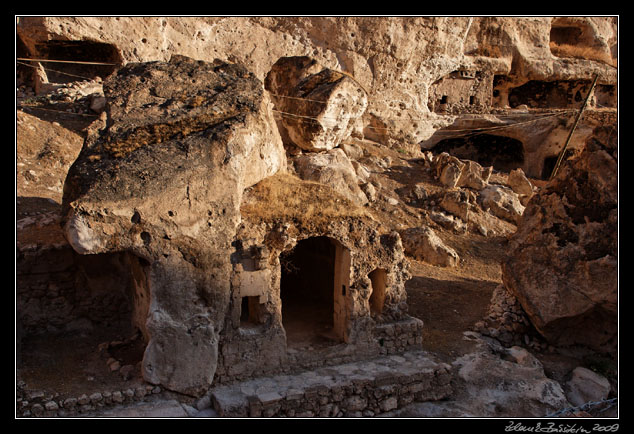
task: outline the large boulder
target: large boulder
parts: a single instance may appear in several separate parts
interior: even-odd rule
[[[559,344],[583,344],[600,351],[615,351],[617,336],[618,252],[618,224],[617,135],[614,128],[598,127],[580,157],[565,163],[551,182],[531,199],[518,226],[517,231],[509,241],[508,257],[502,264],[504,285],[517,297],[534,326],[548,341]]]
[[[108,118],[105,128],[87,137],[80,155],[70,169],[64,186],[63,207],[66,238],[79,254],[94,254],[126,251],[136,258],[135,277],[137,288],[136,318],[140,318],[137,325],[148,339],[142,369],[145,380],[185,394],[201,395],[212,382],[217,364],[218,343],[230,298],[231,246],[240,218],[239,207],[243,190],[286,167],[285,152],[271,112],[271,105],[260,81],[244,67],[219,61],[209,63],[175,55],[170,61],[128,64],[104,82]]]
[[[467,187],[478,191],[486,188],[493,169],[491,166],[485,168],[478,163],[471,160],[461,160],[456,157],[451,155],[446,152],[443,152],[431,159],[431,165],[434,175],[439,182],[445,186],[450,188],[459,187]]]
[[[284,135],[295,145],[305,150],[312,151],[330,150],[340,144],[351,135],[357,120],[364,114],[368,104],[366,91],[350,76],[341,72],[319,66],[316,61],[304,56],[280,58],[273,66],[265,80],[265,87],[271,93]]]

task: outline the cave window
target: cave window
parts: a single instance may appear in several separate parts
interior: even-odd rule
[[[280,255],[281,276],[280,287],[280,297],[282,305],[282,324],[286,332],[288,346],[325,345],[340,342],[345,339],[343,330],[345,326],[345,307],[344,298],[348,296],[350,265],[349,251],[336,241],[328,237],[323,236],[309,238],[299,241],[293,249]]]
[[[469,98],[469,104],[471,105],[475,104],[475,96],[471,95]]]
[[[260,309],[259,296],[246,296],[242,298],[241,303],[241,307],[240,326],[244,328],[260,324]]]
[[[386,290],[387,273],[385,269],[377,268],[367,275],[370,278],[372,286],[372,291],[369,300],[370,312],[375,315],[382,314],[385,300]]]
[[[448,100],[448,99],[447,95],[443,95],[440,100],[440,104],[447,104]]]

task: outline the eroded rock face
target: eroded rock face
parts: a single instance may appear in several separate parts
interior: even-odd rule
[[[104,82],[104,93],[108,99],[106,128],[89,136],[78,158],[69,171],[64,188],[63,206],[66,237],[77,252],[84,254],[126,251],[140,258],[144,277],[139,281],[148,299],[145,330],[149,338],[143,361],[143,376],[148,381],[185,394],[199,395],[211,384],[217,364],[218,339],[229,300],[231,243],[240,219],[239,206],[243,189],[286,167],[285,153],[261,82],[243,67],[218,61],[210,63],[175,55],[169,62],[130,63]]]
[[[452,117],[433,112],[441,97],[435,84],[461,72],[477,73],[475,77],[458,77],[464,89],[459,95],[465,102],[458,103],[461,108],[486,110],[491,106],[504,107],[512,102],[516,89],[530,81],[590,81],[596,72],[600,75],[600,84],[613,87],[617,82],[617,69],[611,64],[618,56],[617,17],[429,17],[19,17],[17,30],[27,48],[36,54],[51,41],[100,41],[115,48],[121,63],[169,59],[174,53],[208,61],[219,58],[246,65],[262,81],[281,57],[309,55],[328,68],[349,73],[370,93],[364,124],[367,137],[389,145],[417,144],[428,139],[438,129],[437,122],[453,122]],[[594,60],[576,58],[561,50],[577,32],[584,36],[572,41],[594,51]],[[469,104],[471,83],[481,83],[480,89],[488,89],[485,100]],[[532,172],[525,167],[526,174],[537,176],[539,168]],[[560,46],[559,50],[552,49],[551,42]]]
[[[281,58],[274,64],[265,81],[265,88],[271,92],[275,107],[280,118],[280,125],[291,142],[304,150],[313,151],[329,150],[337,146],[352,133],[356,121],[365,111],[368,103],[366,91],[350,76],[334,70],[322,67],[314,60],[304,56]]]
[[[548,341],[558,344],[583,344],[600,351],[614,351],[616,347],[617,329],[617,245],[618,241],[617,164],[617,137],[614,128],[597,128],[580,156],[561,167],[556,178],[531,199],[509,244],[508,259],[502,264],[504,285],[516,296],[535,327]]]

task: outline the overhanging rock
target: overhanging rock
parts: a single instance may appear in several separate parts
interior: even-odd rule
[[[218,340],[229,301],[231,244],[240,220],[239,208],[243,189],[286,167],[286,157],[262,83],[242,66],[216,61],[209,63],[175,55],[170,61],[128,64],[104,82],[104,94],[108,100],[106,128],[88,137],[78,158],[69,171],[64,188],[63,206],[66,237],[77,252],[87,254],[127,251],[139,258],[138,298],[145,301],[136,304],[148,322],[137,324],[148,338],[142,369],[145,380],[185,394],[201,395],[212,382],[217,364]]]

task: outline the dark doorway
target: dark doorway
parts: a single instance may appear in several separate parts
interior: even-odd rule
[[[341,254],[342,247],[334,240],[323,237],[314,237],[299,241],[293,250],[285,252],[280,256],[281,272],[280,294],[282,305],[282,322],[287,335],[287,343],[291,346],[313,346],[337,342],[341,340],[338,324],[339,320],[335,304],[342,304],[335,298],[345,297],[348,291],[347,282],[341,283],[341,273],[336,269],[342,267]]]

